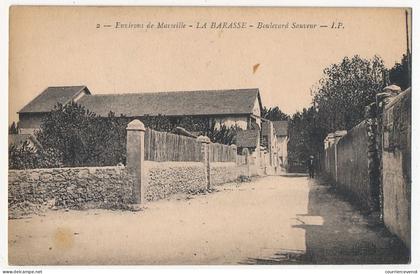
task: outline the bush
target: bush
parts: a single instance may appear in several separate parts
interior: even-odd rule
[[[9,146],[9,169],[25,169],[44,168],[48,168],[59,167],[63,166],[62,161],[62,154],[58,151],[52,148],[49,148],[45,150],[37,150],[30,146],[28,142],[25,141],[20,147],[13,145]]]

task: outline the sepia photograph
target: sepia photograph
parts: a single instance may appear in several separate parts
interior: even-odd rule
[[[412,257],[412,7],[342,7],[98,6],[11,5],[9,9],[8,124],[7,213],[7,270],[26,266],[36,271],[47,266],[252,266],[259,265],[293,266],[394,265],[396,269],[411,269]]]

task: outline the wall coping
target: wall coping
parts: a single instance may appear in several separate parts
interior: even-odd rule
[[[393,99],[389,102],[389,103],[384,106],[384,110],[388,110],[403,99],[403,97],[407,96],[411,96],[411,88],[409,88],[399,94],[391,98]]]
[[[69,170],[75,170],[79,169],[90,170],[96,170],[115,169],[122,169],[120,170],[127,168],[124,166],[102,166],[94,167],[88,166],[84,166],[82,167],[70,167],[52,168],[48,168],[28,169],[10,169],[7,171],[12,172],[33,172],[50,171]]]

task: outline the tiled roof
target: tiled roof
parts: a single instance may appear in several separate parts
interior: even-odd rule
[[[61,87],[49,87],[36,97],[19,111],[19,113],[47,112],[51,111],[57,103],[65,104],[66,103],[73,98],[78,95],[81,91],[85,89],[89,92],[86,86],[65,86]]]
[[[288,134],[288,121],[272,121],[273,123],[274,128],[276,136],[287,136]]]
[[[235,143],[237,147],[248,148],[256,147],[257,145],[258,140],[259,136],[259,130],[241,130],[243,131],[238,131],[236,136],[235,139]]]
[[[159,92],[155,93],[136,93],[116,94],[90,95],[82,97],[78,102],[89,110],[100,116],[107,116],[110,111],[114,112],[118,116],[122,114],[130,117],[151,115],[149,116],[164,115],[171,116],[194,115],[215,115],[238,114],[251,114],[256,99],[260,100],[259,95],[259,89],[253,89],[208,90],[192,91]]]

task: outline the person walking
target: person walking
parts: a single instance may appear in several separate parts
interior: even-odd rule
[[[309,173],[309,177],[312,178],[314,178],[315,162],[315,157],[312,155],[311,155],[308,160],[307,165]]]

